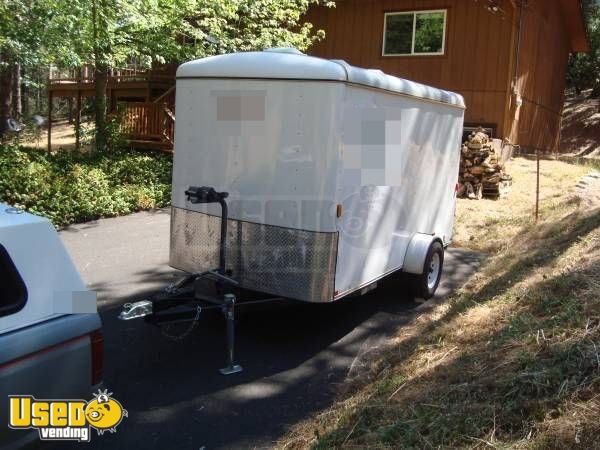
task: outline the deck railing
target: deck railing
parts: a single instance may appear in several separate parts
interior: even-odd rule
[[[121,127],[121,131],[126,138],[132,141],[145,141],[165,144],[165,147],[172,146],[174,137],[174,127],[175,119],[173,114],[168,108],[166,103],[142,102],[124,102],[119,105],[119,114]]]
[[[142,81],[152,82],[173,81],[175,77],[174,73],[169,73],[168,71],[147,69],[126,69],[113,69],[107,79],[107,84],[123,83],[127,82]],[[90,68],[86,68],[80,72],[74,70],[55,72],[51,71],[48,81],[50,85],[70,84],[74,83],[93,84],[95,80],[94,74],[94,70]]]
[[[176,76],[167,74],[145,72],[147,73],[129,74],[124,74],[112,75],[107,78],[107,84],[111,85],[111,84],[137,81],[158,82],[173,82]],[[50,85],[70,84],[73,83],[93,84],[95,82],[93,75],[86,78],[80,77],[67,77],[53,78],[48,80]]]

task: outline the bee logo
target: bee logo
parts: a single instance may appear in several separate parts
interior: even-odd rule
[[[111,398],[112,392],[109,393],[106,389],[94,394],[95,399],[88,402],[85,408],[85,416],[90,426],[95,429],[100,436],[106,431],[116,433],[116,428],[120,423],[124,417],[128,417],[128,413],[116,399]]]

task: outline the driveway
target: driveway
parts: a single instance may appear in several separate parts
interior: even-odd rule
[[[357,374],[368,364],[369,358],[421,310],[441,301],[476,271],[482,256],[463,249],[448,249],[444,267],[444,277],[436,296],[428,302],[420,302],[406,295],[393,279],[365,296],[325,305],[293,304],[284,308],[246,312],[240,316],[237,327],[237,360],[245,369],[242,373],[228,377],[220,376],[217,371],[226,362],[223,320],[216,312],[206,311],[197,328],[186,339],[174,341],[164,336],[160,330],[141,321],[122,322],[116,319],[121,304],[156,290],[176,277],[178,272],[167,267],[169,219],[168,211],[162,210],[73,226],[61,232],[61,236],[90,288],[98,291],[105,336],[105,385],[130,413],[115,433],[92,437],[91,448],[170,448],[233,448],[268,447],[286,432],[289,426],[330,405],[344,380]],[[184,330],[169,330],[174,335]]]
[[[169,227],[170,209],[162,209],[149,212],[141,212],[121,217],[92,221],[84,224],[72,225],[59,233],[88,287],[98,293],[100,311],[113,304],[122,304],[124,299],[142,297],[163,287],[182,273],[168,266],[169,236]]]

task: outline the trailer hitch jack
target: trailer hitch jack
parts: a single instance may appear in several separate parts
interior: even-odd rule
[[[221,224],[220,237],[219,260],[219,268],[215,271],[210,271],[200,276],[212,275],[217,277],[217,283],[227,283],[231,285],[237,285],[236,281],[226,276],[227,231],[228,209],[226,199],[230,195],[226,192],[217,192],[213,187],[203,186],[201,187],[191,186],[184,192],[187,198],[192,204],[215,203],[219,203],[221,207]],[[221,307],[226,320],[227,334],[227,345],[228,363],[227,367],[220,369],[220,373],[224,375],[229,375],[241,372],[243,370],[241,366],[235,363],[234,358],[235,330],[235,304],[236,300],[235,295],[228,293],[223,295]]]
[[[226,319],[227,333],[227,347],[228,363],[227,367],[220,369],[219,372],[223,375],[229,375],[241,372],[243,369],[240,365],[235,364],[234,357],[235,333],[235,295],[231,294],[224,294],[224,302],[222,309]]]

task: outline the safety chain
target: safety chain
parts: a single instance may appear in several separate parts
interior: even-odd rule
[[[197,326],[202,309],[198,304],[196,310],[196,315],[191,324],[184,332],[178,335],[171,334],[168,332],[169,326],[165,325],[161,326],[161,334],[171,340],[175,342],[182,340],[188,336],[193,330]]]

